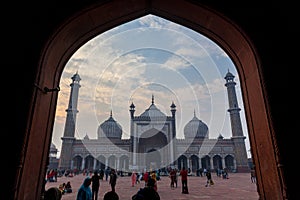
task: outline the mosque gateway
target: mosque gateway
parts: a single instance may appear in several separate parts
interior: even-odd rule
[[[142,172],[152,170],[163,170],[169,167],[174,167],[180,169],[183,167],[190,169],[191,173],[195,173],[200,169],[226,169],[231,172],[244,172],[249,171],[245,142],[245,137],[243,134],[240,117],[235,88],[234,75],[228,72],[225,76],[228,97],[232,134],[231,138],[226,139],[221,135],[217,138],[213,139],[209,137],[209,129],[205,122],[198,118],[195,111],[190,120],[184,127],[184,139],[178,139],[176,133],[176,105],[170,101],[170,116],[162,112],[155,104],[155,100],[153,95],[150,104],[141,115],[135,116],[135,106],[133,102],[129,106],[130,128],[130,138],[126,139],[122,139],[122,127],[115,119],[112,112],[104,122],[99,125],[97,133],[97,139],[90,139],[87,135],[82,139],[75,138],[75,128],[77,111],[77,104],[81,78],[78,73],[74,74],[72,78],[69,106],[66,110],[67,114],[64,133],[62,140],[62,148],[58,168],[61,170],[91,170],[113,168],[118,171],[129,172],[134,170]]]

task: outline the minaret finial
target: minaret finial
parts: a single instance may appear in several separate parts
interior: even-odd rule
[[[152,104],[154,104],[154,95],[152,93]]]

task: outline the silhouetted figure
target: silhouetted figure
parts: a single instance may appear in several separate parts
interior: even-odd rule
[[[105,193],[103,200],[119,200],[119,197],[117,193],[113,191],[108,191],[110,192]]]
[[[250,172],[251,176],[251,181],[252,183],[256,183],[256,176],[254,168],[252,168]]]
[[[49,188],[49,189],[45,191],[44,196],[44,200],[61,200],[62,196],[62,194],[60,190],[56,187],[53,187]]]
[[[93,176],[91,177],[92,187],[92,198],[93,200],[97,200],[98,198],[98,194],[100,186],[100,176],[96,170],[95,169]]]
[[[154,188],[155,182],[152,178],[149,178],[148,183],[147,181],[147,186],[144,186],[146,187],[140,189],[136,194],[132,196],[132,200],[160,200],[160,197],[158,193]]]
[[[70,181],[68,181],[65,186],[65,192],[68,193],[72,193],[72,187]]]
[[[180,172],[182,185],[182,192],[183,194],[187,194],[189,193],[188,191],[188,187],[187,183],[188,171],[184,168],[186,167],[183,167]]]
[[[111,186],[111,189],[114,193],[115,191],[115,189],[117,177],[115,170],[116,169],[111,169],[110,177],[109,182]]]
[[[213,179],[212,181],[212,176],[210,170],[209,170],[206,172],[207,182],[205,186],[206,187],[214,184]]]

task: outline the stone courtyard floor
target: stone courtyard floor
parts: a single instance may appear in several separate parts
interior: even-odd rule
[[[166,176],[161,176],[161,180],[158,183],[158,192],[162,200],[194,200],[198,199],[223,200],[259,200],[256,184],[251,182],[250,177],[250,173],[229,173],[229,179],[223,179],[213,174],[212,178],[215,184],[209,187],[205,187],[206,181],[206,177],[188,176],[188,182],[189,194],[181,194],[181,180],[179,175],[178,180],[178,187],[174,189],[170,189],[170,179]],[[144,182],[143,181],[133,187],[131,185],[131,178],[127,176],[125,177],[121,177],[119,176],[117,180],[116,189],[120,200],[131,200],[131,198],[140,188],[144,186]],[[47,189],[51,187],[58,187],[61,183],[65,182],[70,181],[74,192],[62,195],[62,200],[76,200],[76,196],[78,189],[82,183],[86,176],[81,174],[73,177],[59,177],[57,182],[47,182],[45,188]],[[100,190],[98,196],[98,200],[102,200],[105,193],[110,190],[110,186],[108,181],[102,180],[100,183]]]

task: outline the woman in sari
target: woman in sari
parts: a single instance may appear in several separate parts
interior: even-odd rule
[[[92,200],[92,192],[90,187],[91,183],[91,179],[90,177],[86,177],[84,180],[83,184],[80,187],[78,191],[76,200]]]

